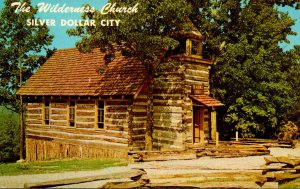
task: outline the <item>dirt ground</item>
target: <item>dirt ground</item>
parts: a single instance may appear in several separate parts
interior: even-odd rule
[[[204,181],[210,177],[220,175],[227,172],[229,177],[236,178],[243,174],[251,180],[251,177],[255,174],[259,174],[258,170],[265,163],[263,157],[265,156],[248,156],[250,157],[232,158],[216,158],[204,157],[192,160],[182,160],[160,161],[137,163],[130,164],[124,167],[115,167],[94,171],[83,171],[73,172],[55,173],[31,175],[9,176],[0,176],[0,188],[24,188],[24,183],[43,182],[68,178],[75,178],[93,175],[98,175],[111,173],[124,172],[124,175],[128,171],[134,168],[141,168],[145,170],[149,176],[153,178],[152,182],[158,183],[162,182],[161,185],[168,185],[177,183],[181,180],[177,177],[179,173],[187,178],[184,182],[195,184],[194,180],[197,176],[198,180],[197,182],[201,183],[201,186],[205,187],[205,182],[198,181],[201,175],[205,175],[203,178]],[[271,155],[278,156],[288,156],[288,154],[300,157],[300,147],[295,149],[285,148],[270,148]],[[64,186],[64,188],[96,188],[101,186],[107,181],[97,181],[93,182]],[[216,186],[221,186],[222,183],[215,182]],[[239,187],[238,179],[235,186]],[[208,186],[212,186],[213,182]],[[230,182],[226,186],[230,185]],[[227,178],[219,177],[225,179]],[[249,188],[250,186],[246,184]]]

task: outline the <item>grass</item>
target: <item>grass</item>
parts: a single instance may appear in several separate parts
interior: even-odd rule
[[[14,175],[31,174],[36,174],[51,173],[71,171],[95,170],[97,170],[109,167],[120,166],[126,166],[128,162],[109,159],[103,159],[99,160],[77,160],[55,161],[42,162],[22,163],[14,163],[0,164],[0,176]]]
[[[300,178],[296,179],[292,181],[285,183],[279,185],[279,188],[300,188]]]
[[[14,112],[9,110],[2,106],[0,106],[0,127],[4,125],[3,124],[7,122],[8,120],[8,119],[13,121],[15,124],[19,124],[19,114],[18,114]]]

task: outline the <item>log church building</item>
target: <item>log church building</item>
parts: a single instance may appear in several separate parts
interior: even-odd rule
[[[216,109],[224,104],[209,96],[209,72],[211,61],[202,58],[202,36],[199,31],[192,31],[181,36],[181,50],[169,58],[180,62],[181,66],[177,70],[163,75],[168,87],[155,86],[151,94],[152,126],[150,134],[151,142],[151,150],[147,146],[147,115],[147,106],[149,106],[148,91],[146,80],[147,71],[144,65],[139,60],[132,57],[127,57],[117,52],[114,59],[103,69],[105,65],[105,53],[96,48],[90,53],[81,53],[76,48],[58,50],[49,58],[18,92],[21,96],[26,105],[25,117],[26,137],[26,160],[30,161],[69,158],[127,158],[129,152],[135,151],[154,150],[158,151],[187,149],[200,144],[205,144],[209,140],[215,140],[217,130],[216,121]]]

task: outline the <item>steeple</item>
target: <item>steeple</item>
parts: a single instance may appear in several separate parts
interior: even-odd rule
[[[173,33],[172,36],[174,38],[180,42],[180,46],[176,49],[175,48],[174,54],[178,55],[183,54],[181,55],[189,56],[202,59],[202,42],[203,36],[188,17],[185,18],[185,22],[184,24],[188,27],[185,27],[189,29],[186,29],[183,27],[178,30],[178,31]]]

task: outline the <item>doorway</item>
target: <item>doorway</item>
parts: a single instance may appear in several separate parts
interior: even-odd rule
[[[204,108],[201,106],[193,106],[193,142],[196,143],[200,143],[201,141],[201,130],[204,138],[204,128],[203,124],[204,120]]]

